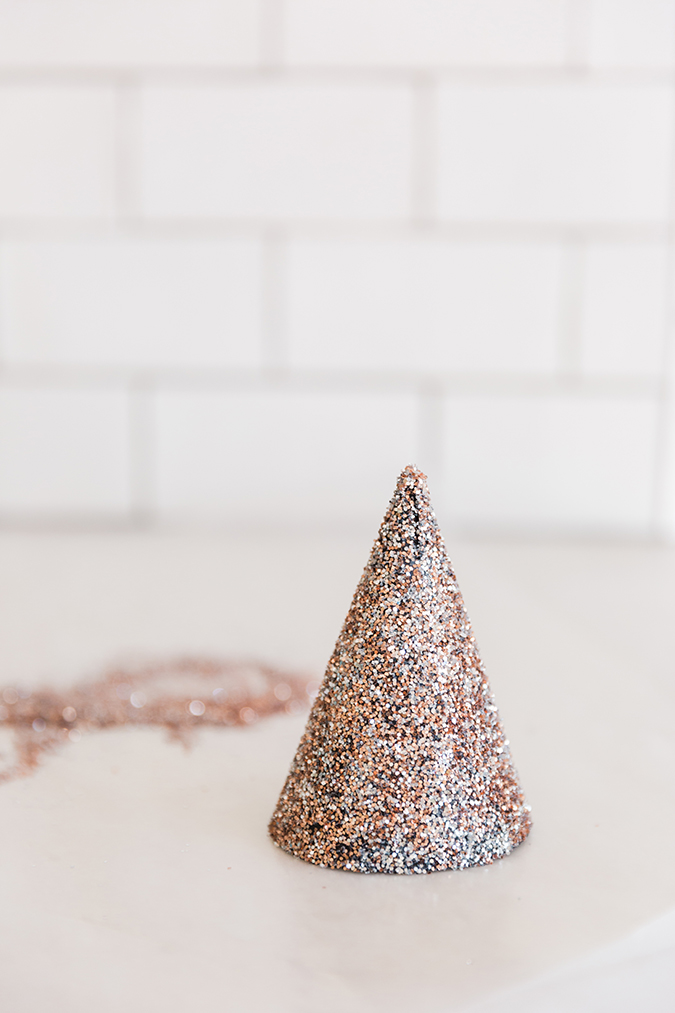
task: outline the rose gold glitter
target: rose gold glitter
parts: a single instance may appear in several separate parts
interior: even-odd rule
[[[6,703],[0,713],[0,728],[7,728],[14,733],[14,761],[0,770],[0,782],[29,773],[38,765],[42,756],[68,741],[78,742],[82,732],[124,725],[163,726],[174,738],[185,741],[192,730],[205,726],[242,726],[274,714],[287,712],[290,704],[302,711],[309,703],[308,682],[299,676],[258,662],[223,662],[201,658],[165,662],[138,668],[113,671],[97,681],[65,691],[47,689],[26,693],[9,686],[1,694]],[[288,694],[282,702],[275,691],[279,685],[287,686]]]
[[[280,848],[317,865],[359,872],[420,873],[486,864],[509,853],[530,831],[529,817],[460,592],[431,506],[425,476],[411,465],[402,473],[350,608],[269,827],[270,836]]]

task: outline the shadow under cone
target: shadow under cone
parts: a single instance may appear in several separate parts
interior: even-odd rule
[[[302,859],[326,867],[362,872],[420,873],[485,864],[507,854],[528,835],[530,820],[466,612],[430,502],[425,476],[412,466],[402,472],[336,645],[268,830],[276,845]]]

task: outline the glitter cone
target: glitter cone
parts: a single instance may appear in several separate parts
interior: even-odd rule
[[[509,853],[529,832],[530,820],[460,592],[431,506],[425,476],[410,465],[401,475],[350,608],[269,827],[272,840],[285,851],[320,866],[360,872],[421,873],[487,864]]]

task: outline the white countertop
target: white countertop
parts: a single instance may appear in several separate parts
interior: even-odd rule
[[[597,996],[590,1006],[572,990],[568,1006],[550,1005],[562,979],[607,965],[607,946],[648,945],[630,933],[675,908],[675,731],[675,553],[658,547],[495,542],[448,544],[532,813],[534,828],[526,844],[492,867],[420,877],[362,876],[313,868],[276,850],[264,832],[305,719],[278,717],[246,730],[201,731],[191,751],[169,743],[161,732],[128,729],[82,736],[27,779],[0,786],[0,997],[10,1012],[182,1013],[186,1010],[286,1013],[483,1010],[605,1010]],[[243,537],[121,534],[75,535],[6,534],[0,538],[0,683],[73,682],[126,657],[165,657],[177,654],[253,655],[321,674],[370,548],[370,537]],[[644,1008],[653,1011],[674,982],[642,962]],[[675,935],[667,916],[655,944],[657,954]]]

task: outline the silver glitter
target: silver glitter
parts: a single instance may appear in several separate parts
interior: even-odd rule
[[[421,873],[486,864],[509,853],[529,833],[530,821],[460,592],[429,499],[425,476],[412,466],[403,471],[355,595],[269,827],[271,837],[280,848],[316,865],[359,872]]]

